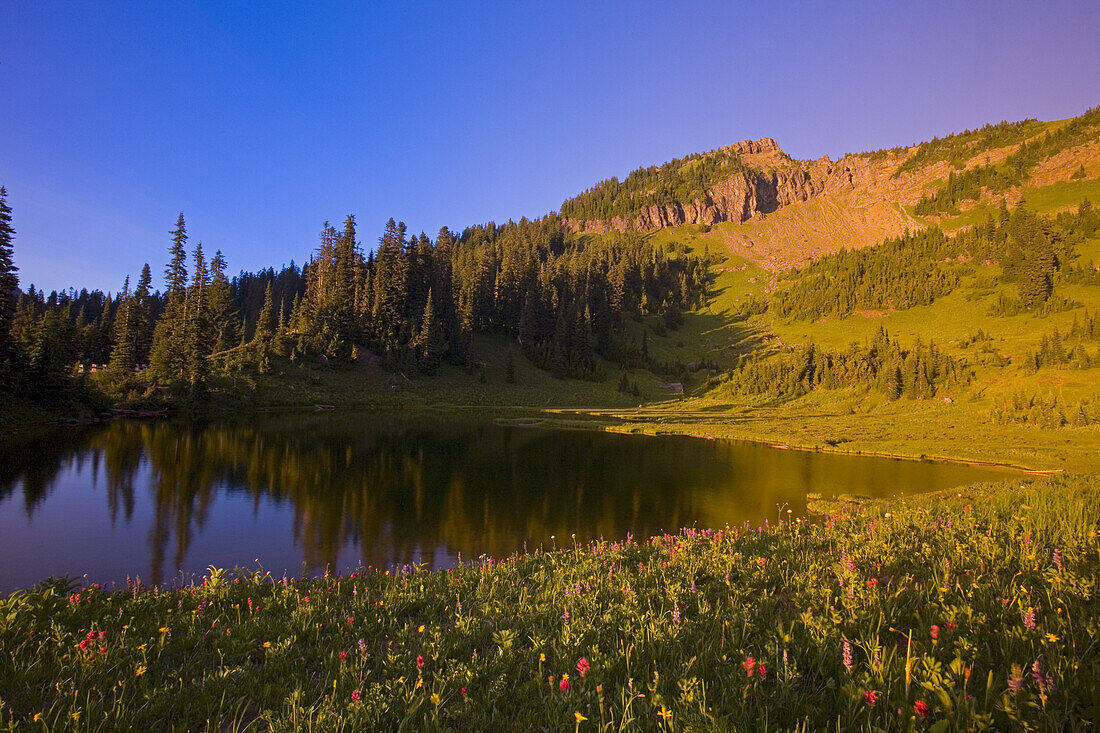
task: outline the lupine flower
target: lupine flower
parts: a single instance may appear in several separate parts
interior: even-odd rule
[[[1052,554],[1052,559],[1056,566],[1058,567],[1059,571],[1063,571],[1063,563],[1062,556],[1059,549],[1055,549]]]
[[[674,607],[672,614],[672,620],[676,623],[680,623],[680,612],[678,607]]]
[[[1042,668],[1043,658],[1039,657],[1032,665],[1032,678],[1038,686],[1041,694],[1045,696],[1047,692],[1055,688],[1052,678],[1044,673]]]
[[[576,665],[576,669],[582,678],[586,676],[587,673],[590,668],[590,664],[587,659],[588,658],[583,657],[578,660]]]
[[[915,702],[913,707],[916,714],[922,719],[926,719],[929,715],[929,709],[926,703],[919,700]]]
[[[1014,692],[1019,692],[1024,688],[1023,672],[1022,667],[1016,663],[1011,666],[1011,672],[1008,679],[1009,688]]]
[[[850,642],[849,643],[846,639],[843,644],[842,659],[843,664],[847,671],[851,672],[853,668],[852,653]]]
[[[1026,628],[1032,630],[1036,629],[1036,622],[1034,609],[1030,606],[1025,613],[1023,624]]]
[[[864,700],[865,704],[869,706],[873,706],[877,703],[878,699],[878,695],[876,691],[869,690],[864,692]]]

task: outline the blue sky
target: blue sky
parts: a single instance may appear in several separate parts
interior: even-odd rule
[[[116,289],[148,261],[158,277],[167,258],[168,232],[182,210],[193,242],[225,251],[231,272],[307,260],[323,223],[354,213],[363,245],[372,247],[390,215],[434,236],[440,227],[540,216],[602,178],[745,138],[772,136],[796,158],[905,144],[1002,119],[1069,117],[1100,103],[1100,2],[515,3],[404,2],[394,3],[80,3],[7,0],[0,9],[0,177],[15,215],[15,257],[22,286]]]

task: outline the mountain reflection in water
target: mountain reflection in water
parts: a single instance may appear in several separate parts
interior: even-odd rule
[[[499,557],[524,549],[601,538],[643,537],[688,526],[716,527],[804,514],[807,492],[880,496],[932,490],[1004,476],[998,471],[977,467],[779,450],[758,444],[517,427],[459,415],[416,417],[337,412],[264,416],[214,421],[121,421],[4,439],[0,450],[0,593],[29,585],[48,575],[88,575],[88,582],[121,580],[132,574],[156,584],[206,567],[261,563],[276,573],[362,565],[386,566],[419,561],[441,568],[483,553]]]

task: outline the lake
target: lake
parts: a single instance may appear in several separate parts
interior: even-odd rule
[[[598,538],[645,537],[686,527],[719,527],[805,516],[807,492],[887,497],[1004,478],[1006,471],[974,466],[786,450],[749,442],[526,427],[456,412],[414,417],[357,412],[277,413],[220,420],[124,420],[0,437],[0,593],[8,593],[52,575],[86,576],[86,582],[124,582],[129,575],[151,585],[175,581],[208,567],[261,566],[277,575],[335,569],[420,563],[443,568],[483,554],[499,557],[527,549],[561,547]]]

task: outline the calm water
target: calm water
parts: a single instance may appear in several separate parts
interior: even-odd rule
[[[26,587],[49,575],[87,575],[87,582],[124,581],[128,574],[158,584],[207,568],[259,564],[276,573],[372,565],[425,562],[440,568],[483,553],[500,556],[519,550],[605,537],[646,536],[687,526],[710,527],[777,519],[787,508],[804,515],[807,492],[891,496],[1002,478],[1005,473],[977,467],[781,450],[751,443],[515,427],[459,415],[402,419],[371,414],[332,412],[280,415],[217,422],[127,421],[45,432],[20,438],[0,437],[0,594]]]

